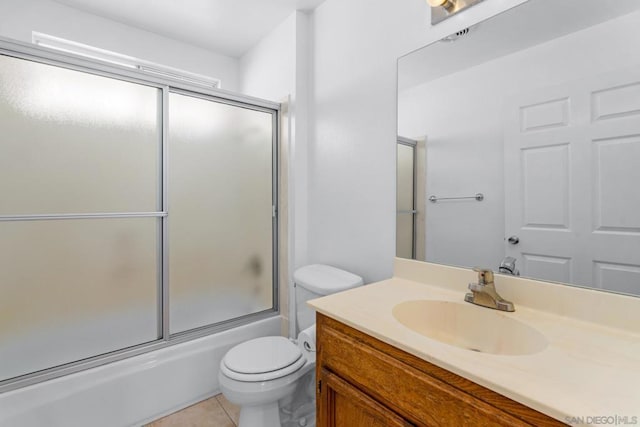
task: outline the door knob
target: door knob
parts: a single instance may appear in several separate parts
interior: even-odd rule
[[[507,239],[507,240],[509,244],[515,245],[519,243],[519,237],[515,235],[511,236]]]

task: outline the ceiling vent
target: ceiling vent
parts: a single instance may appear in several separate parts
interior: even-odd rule
[[[460,38],[465,36],[469,34],[471,29],[470,30],[470,27],[461,30],[448,36],[441,39],[441,41],[446,42],[452,42],[456,41]]]

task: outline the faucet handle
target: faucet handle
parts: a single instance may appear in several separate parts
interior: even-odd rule
[[[483,284],[475,283],[469,283],[468,285],[468,289],[474,292],[482,292],[485,290]]]
[[[478,267],[474,267],[473,270],[474,271],[478,273],[478,283],[482,285],[491,284],[494,282],[494,278],[493,271],[490,269]]]

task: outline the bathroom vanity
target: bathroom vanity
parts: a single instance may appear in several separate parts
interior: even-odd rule
[[[497,289],[516,304],[515,313],[505,313],[464,303],[463,298],[467,283],[474,281],[474,273],[468,270],[397,259],[395,276],[389,280],[309,302],[317,311],[317,385],[318,426],[406,426],[411,425],[440,426],[523,426],[592,425],[598,422],[595,417],[619,417],[620,423],[640,422],[640,397],[637,386],[640,382],[640,323],[637,313],[618,318],[616,312],[632,313],[629,306],[640,303],[634,298],[522,279],[497,277]],[[438,323],[437,318],[406,309],[417,301],[428,310],[448,308],[437,315],[443,322],[432,329],[419,323]],[[481,333],[483,324],[500,334]],[[459,310],[452,315],[447,313],[451,309]],[[516,336],[525,336],[518,343]]]
[[[554,426],[565,425],[558,421],[424,360],[396,348],[322,314],[317,315],[317,337],[318,347],[317,372],[318,426],[406,426],[415,425],[438,426],[529,426]]]

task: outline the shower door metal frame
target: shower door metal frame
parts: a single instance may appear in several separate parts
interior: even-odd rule
[[[418,211],[417,210],[417,151],[416,153],[418,141],[401,136],[397,136],[397,145],[404,145],[412,148],[412,174],[413,180],[412,209],[408,211],[407,210],[401,211],[396,209],[396,215],[401,214],[412,214],[412,259],[416,259],[417,251],[416,225]],[[398,162],[396,157],[396,168]]]
[[[279,313],[278,284],[279,277],[278,248],[278,197],[279,193],[278,168],[279,126],[280,104],[275,104],[279,106],[277,110],[257,105],[253,105],[235,100],[223,98],[219,96],[187,90],[175,87],[165,87],[163,96],[168,98],[169,94],[173,93],[209,101],[267,113],[271,113],[272,119],[272,261],[272,309],[266,311]],[[178,340],[182,342],[210,334],[209,330],[211,326],[207,325],[172,334],[170,332],[168,305],[163,305],[167,312],[163,312],[163,326],[164,340],[172,342]],[[164,237],[168,235],[168,220],[164,220],[163,225],[163,247],[165,258],[163,263],[165,270],[163,276],[163,294],[168,300],[169,289],[168,284],[168,240]],[[163,118],[163,132],[167,136],[163,140],[163,167],[166,172],[162,178],[167,180],[168,174],[168,147],[168,120]],[[168,209],[168,187],[166,181],[163,185],[163,209]],[[252,313],[233,320],[251,317],[258,313]],[[168,116],[168,108],[163,108],[163,116]],[[223,321],[215,324],[225,324],[229,321]],[[185,335],[187,339],[182,339]]]
[[[184,81],[146,73],[133,69],[6,38],[0,36],[0,56],[7,56],[156,88],[162,92],[158,110],[161,115],[160,131],[159,196],[158,204],[161,210],[149,212],[81,213],[30,215],[0,215],[0,221],[28,221],[103,218],[131,218],[150,217],[159,218],[157,251],[158,263],[158,339],[148,342],[56,366],[0,381],[0,393],[6,392],[164,348],[226,330],[238,326],[279,315],[278,294],[279,273],[278,208],[279,183],[278,179],[279,121],[281,114],[281,104],[219,89],[207,88]],[[167,192],[168,160],[168,94],[173,92],[248,109],[270,113],[272,119],[272,308],[171,335],[169,328],[168,235],[168,196]]]

